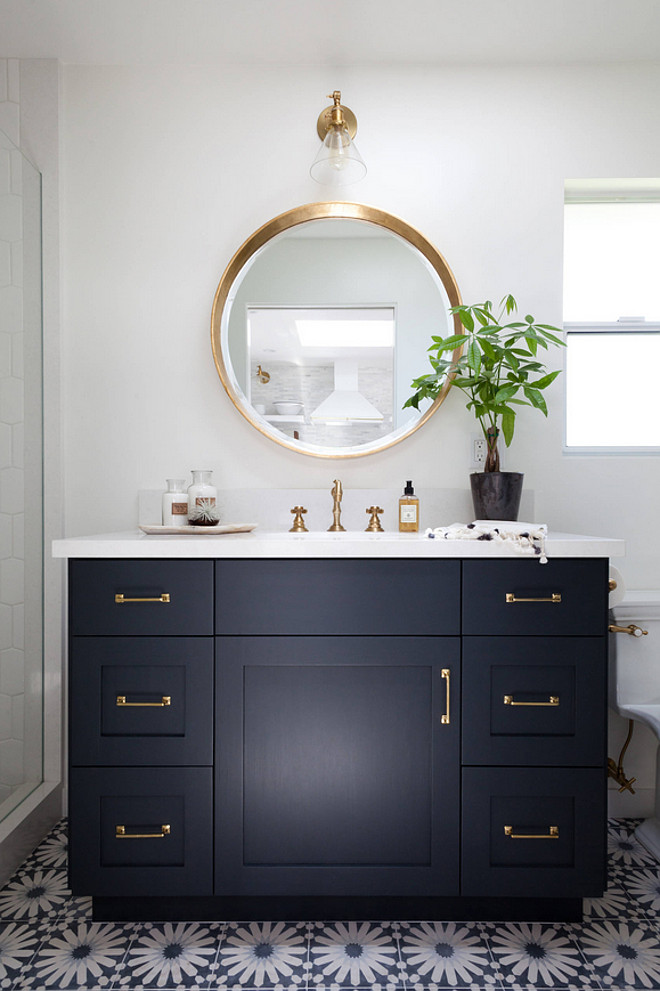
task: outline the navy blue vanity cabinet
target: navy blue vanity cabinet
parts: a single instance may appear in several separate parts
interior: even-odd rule
[[[75,561],[70,562],[70,664],[69,671],[70,741],[70,884],[74,893],[101,895],[195,895],[212,894],[213,754],[214,719],[213,600],[213,563],[205,561]]]
[[[463,569],[462,894],[494,897],[504,891],[513,896],[583,897],[600,895],[605,888],[607,599],[608,561],[561,559],[541,566],[538,562],[510,560],[465,561]]]
[[[70,564],[70,883],[74,893],[94,896],[95,919],[419,918],[578,919],[583,897],[601,894],[605,886],[607,599],[608,562],[604,559],[549,559],[518,558],[358,558],[73,560]]]

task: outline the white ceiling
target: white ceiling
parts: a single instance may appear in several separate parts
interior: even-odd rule
[[[215,64],[259,63],[330,66],[383,63],[410,65],[603,62],[660,61],[660,0],[0,0],[0,56],[24,58],[57,58],[66,63],[113,64],[166,63]]]

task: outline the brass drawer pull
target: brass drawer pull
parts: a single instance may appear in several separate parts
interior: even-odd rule
[[[446,725],[450,723],[450,669],[444,668],[441,673],[442,678],[446,680],[446,710],[441,719],[441,723]]]
[[[116,825],[115,830],[115,837],[118,839],[143,839],[164,838],[170,835],[171,831],[171,827],[170,824],[163,824],[160,828],[160,832],[152,833],[132,833],[126,832],[126,826],[122,825]]]
[[[554,695],[549,696],[548,701],[515,701],[511,695],[504,695],[503,699],[504,705],[515,706],[524,706],[528,707],[532,706],[539,707],[555,707],[559,706],[559,697]]]
[[[127,696],[123,695],[117,695],[116,700],[116,706],[121,707],[166,707],[171,705],[171,696],[161,696],[161,701],[154,701],[150,702],[146,701],[142,702],[131,702],[127,701]]]
[[[117,593],[115,596],[115,604],[140,603],[153,603],[157,602],[162,603],[170,603],[170,593],[164,593],[156,597],[125,597],[123,593]]]
[[[514,826],[505,825],[504,830],[505,836],[515,839],[547,840],[558,839],[559,837],[559,826],[548,826],[549,832],[542,834],[519,834],[513,832]]]
[[[548,597],[528,598],[520,597],[516,597],[514,593],[506,593],[506,603],[537,603],[546,602],[556,604],[561,603],[562,598],[560,593],[552,593],[552,595]]]

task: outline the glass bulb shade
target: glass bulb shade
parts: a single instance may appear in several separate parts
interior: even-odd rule
[[[361,157],[345,126],[339,127],[334,126],[330,128],[310,169],[310,174],[314,180],[322,184],[347,184],[355,182],[363,178],[367,171],[366,166]]]

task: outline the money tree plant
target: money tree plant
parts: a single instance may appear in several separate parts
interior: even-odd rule
[[[421,401],[427,398],[436,399],[449,376],[453,376],[452,384],[468,397],[467,405],[478,421],[486,441],[487,449],[484,472],[500,471],[498,440],[502,434],[507,447],[512,443],[516,422],[516,406],[532,406],[547,416],[547,406],[542,392],[561,374],[559,370],[547,372],[544,363],[538,359],[539,348],[547,350],[549,346],[566,346],[557,335],[562,333],[560,328],[538,322],[530,315],[503,324],[502,319],[517,313],[517,302],[511,294],[503,297],[497,315],[490,301],[472,305],[461,305],[451,308],[451,314],[457,314],[464,331],[447,337],[432,336],[428,350],[432,372],[413,380],[410,387],[415,390],[403,406],[418,408]],[[451,353],[462,346],[463,350],[456,360]]]

